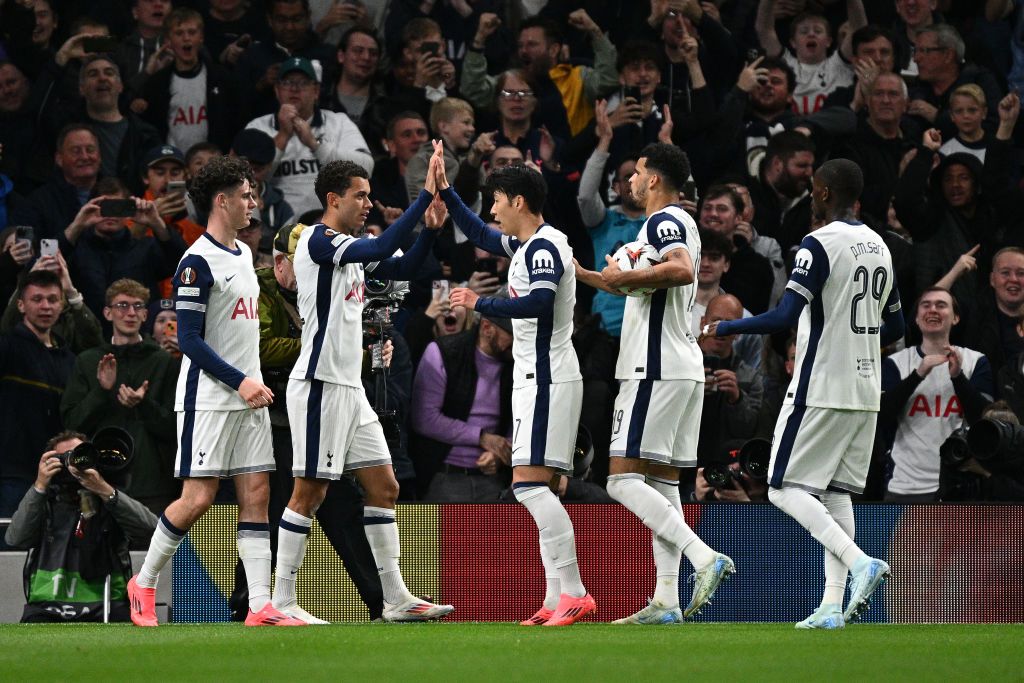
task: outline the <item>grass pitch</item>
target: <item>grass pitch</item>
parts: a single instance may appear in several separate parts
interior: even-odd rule
[[[695,676],[714,676],[716,680],[756,681],[777,680],[943,680],[1024,680],[1024,625],[853,625],[840,632],[796,631],[791,624],[688,624],[666,627],[628,627],[586,623],[567,628],[529,628],[497,623],[435,623],[427,624],[340,624],[322,627],[248,629],[238,624],[166,625],[156,629],[141,629],[126,625],[0,625],[0,678],[9,681],[46,680],[100,680],[333,681],[571,681],[693,680]]]

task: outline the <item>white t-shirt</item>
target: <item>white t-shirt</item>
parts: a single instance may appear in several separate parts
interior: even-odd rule
[[[655,290],[649,297],[627,297],[622,325],[621,342],[616,371],[616,379],[689,380],[704,382],[702,354],[690,329],[691,316],[697,287],[695,282],[687,285]],[[636,240],[652,245],[662,257],[673,250],[682,249],[686,251],[695,273],[699,270],[701,243],[696,225],[692,217],[679,206],[671,205],[651,215],[638,233]]]
[[[948,364],[944,363],[933,368],[917,387],[901,410],[891,454],[894,465],[893,475],[887,487],[890,492],[903,495],[927,494],[939,489],[940,465],[939,448],[952,432],[964,424],[963,409],[953,387]],[[920,346],[896,352],[883,361],[886,367],[895,368],[901,380],[906,378],[919,367],[923,356]],[[958,348],[962,359],[961,371],[966,379],[970,379],[983,369],[991,376],[987,358],[979,352],[965,348]]]
[[[208,138],[208,121],[206,103],[207,70],[204,64],[197,75],[190,77],[182,77],[175,73],[171,76],[170,89],[170,105],[168,111],[168,132],[167,143],[185,151],[198,142],[205,142]]]
[[[852,68],[842,57],[839,51],[835,51],[822,62],[815,65],[801,64],[793,53],[788,50],[784,52],[784,60],[796,73],[796,86],[793,94],[794,108],[797,113],[803,115],[811,114],[821,109],[828,95],[838,88],[853,85],[855,74]]]
[[[798,325],[796,366],[784,402],[791,405],[851,410],[878,411],[881,391],[880,331],[884,312],[900,311],[900,303],[889,251],[881,237],[864,224],[835,221],[805,236],[794,258],[794,267],[787,287],[809,302],[801,312]]]

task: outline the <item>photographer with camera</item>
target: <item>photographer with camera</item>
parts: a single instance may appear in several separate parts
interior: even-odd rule
[[[10,546],[29,551],[24,573],[27,602],[21,622],[92,622],[104,620],[104,598],[107,576],[109,580],[110,621],[129,622],[126,585],[132,571],[128,549],[130,540],[145,541],[156,527],[157,517],[140,503],[119,490],[116,477],[132,456],[131,437],[120,430],[98,432],[92,445],[80,432],[64,431],[50,439],[38,463],[36,479],[18,506],[4,538]]]
[[[987,406],[980,419],[965,433],[963,427],[948,438],[940,450],[942,465],[937,499],[944,502],[961,501],[1024,502],[1024,430],[1018,418],[1005,401],[998,401]]]
[[[720,452],[724,443],[736,440],[745,441],[755,436],[763,395],[763,377],[759,369],[750,366],[733,351],[734,335],[722,337],[706,336],[698,342],[704,357],[705,374],[703,410],[698,445],[698,459],[703,464]],[[743,306],[737,298],[728,294],[720,294],[709,301],[704,315],[701,319],[701,327],[716,322],[743,318]]]
[[[891,458],[893,469],[885,497],[886,501],[899,503],[934,502],[939,489],[940,455],[936,447],[957,430],[978,420],[994,393],[992,370],[986,357],[977,351],[950,345],[952,327],[959,323],[959,302],[946,288],[930,287],[921,294],[916,305],[915,321],[922,334],[922,345],[901,350],[882,361],[882,394],[879,417],[892,436]]]
[[[108,342],[79,354],[61,401],[61,412],[66,428],[88,432],[107,426],[116,426],[127,430],[134,440],[136,454],[124,490],[157,514],[178,496],[180,486],[173,476],[176,437],[173,408],[174,396],[180,363],[151,339],[144,338],[139,331],[146,320],[150,290],[139,282],[125,278],[116,281],[106,289],[103,315],[114,331]]]
[[[771,447],[770,441],[760,438],[754,438],[746,441],[734,440],[723,443],[720,451],[714,459],[706,458],[703,465],[697,469],[693,499],[702,502],[767,502],[767,478]]]

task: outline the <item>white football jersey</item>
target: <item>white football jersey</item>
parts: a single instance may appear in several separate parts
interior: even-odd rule
[[[799,115],[808,115],[816,112],[822,108],[826,99],[835,89],[853,84],[855,75],[853,69],[842,57],[838,49],[817,65],[801,64],[789,50],[784,51],[784,59],[794,71],[796,75],[796,85],[793,94],[794,108]]]
[[[954,430],[964,425],[964,412],[950,379],[948,363],[934,366],[913,392],[905,405],[901,407],[891,454],[894,465],[893,474],[888,486],[890,492],[906,495],[931,493],[939,488],[940,463],[939,448]],[[901,350],[883,361],[890,374],[894,367],[900,380],[905,379],[920,366],[923,354],[919,346]],[[991,370],[984,355],[971,349],[958,347],[962,360],[961,373],[974,384],[978,374],[985,375],[991,383]],[[982,391],[991,391],[990,386],[977,386]]]
[[[702,354],[690,329],[690,318],[696,294],[696,281],[688,285],[655,290],[649,297],[627,297],[622,327],[621,342],[615,375],[617,379],[688,380],[704,382]],[[678,249],[686,250],[695,274],[699,271],[701,244],[697,227],[691,216],[679,206],[671,205],[649,216],[639,232],[635,240],[652,245],[662,258],[671,251]]]
[[[341,258],[346,249],[359,239],[332,229],[321,223],[306,228],[301,234],[296,246],[294,268],[298,292],[297,307],[303,323],[300,355],[290,375],[294,379],[315,379],[331,383],[362,388],[362,318],[364,295],[364,266],[360,263],[342,263]],[[319,253],[333,252],[332,263],[321,265],[313,260],[311,249]]]
[[[801,312],[798,326],[796,366],[785,399],[786,404],[827,408],[878,411],[881,390],[880,330],[884,311],[896,312],[901,309],[889,252],[881,237],[863,223],[835,221],[805,236],[794,259],[794,268],[787,286],[809,302]]]
[[[236,241],[236,249],[232,250],[219,243],[206,232],[185,251],[173,279],[175,307],[177,312],[191,311],[205,316],[201,333],[202,339],[216,357],[244,375],[262,383],[260,367],[258,301],[260,291],[249,248],[242,241]],[[184,354],[176,388],[175,411],[212,410],[244,410],[249,408],[236,390],[226,385]]]
[[[512,318],[514,367],[513,388],[543,384],[562,383],[581,379],[578,361],[572,342],[573,319],[576,297],[576,282],[572,251],[564,234],[545,223],[524,244],[506,237],[503,241],[511,257],[508,280],[509,298],[525,297],[535,289],[542,288],[556,291],[553,315],[543,318]]]

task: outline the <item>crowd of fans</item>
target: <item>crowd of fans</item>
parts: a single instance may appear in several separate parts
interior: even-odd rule
[[[0,5],[0,296],[6,304],[0,332],[0,517],[10,517],[32,485],[53,475],[39,456],[64,429],[85,435],[110,425],[125,428],[137,449],[123,492],[158,514],[176,496],[173,398],[180,356],[168,278],[205,223],[187,196],[188,181],[215,155],[246,157],[259,183],[258,218],[239,236],[251,247],[260,279],[261,360],[279,402],[271,409],[276,450],[290,452],[284,386],[299,349],[291,225],[320,217],[312,182],[324,163],[345,158],[370,171],[373,202],[367,232],[386,230],[423,186],[432,138],[444,140],[446,172],[464,201],[488,220],[492,198],[482,191],[489,172],[510,164],[530,164],[550,187],[544,217],[567,235],[579,263],[590,269],[637,234],[646,217],[628,185],[639,151],[650,142],[673,142],[689,154],[693,178],[678,200],[698,222],[703,245],[692,324],[695,335],[703,324],[760,314],[780,300],[799,240],[813,228],[808,190],[814,168],[831,157],[853,158],[865,173],[859,216],[883,237],[893,259],[909,331],[882,367],[883,402],[868,500],[1024,499],[1024,467],[975,458],[949,462],[938,454],[948,436],[993,411],[1007,421],[1024,415],[1024,223],[1021,177],[1024,127],[1017,125],[1024,74],[1024,1],[693,0],[605,3],[526,0],[5,0]],[[507,320],[482,318],[448,302],[449,287],[465,285],[484,296],[502,295],[509,262],[476,250],[450,223],[387,331],[396,348],[386,383],[366,379],[372,403],[386,387],[393,458],[405,501],[499,501],[510,475],[511,330]],[[765,500],[765,483],[735,464],[742,443],[770,435],[794,366],[794,337],[704,339],[707,378],[699,451],[702,464],[729,462],[735,475],[724,487],[710,487],[699,469],[688,478],[696,500]],[[623,299],[579,285],[575,342],[585,383],[579,467],[558,486],[566,500],[608,500],[604,493]]]

